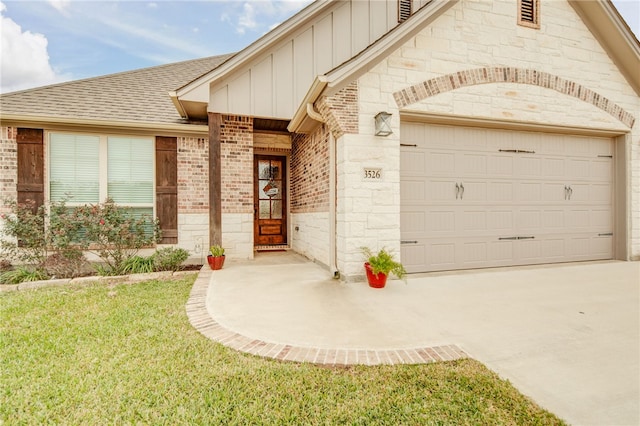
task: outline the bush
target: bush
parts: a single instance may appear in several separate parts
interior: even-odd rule
[[[188,258],[189,254],[187,250],[181,248],[168,247],[157,250],[152,256],[154,263],[154,267],[156,271],[175,271],[179,270],[181,264]]]
[[[125,273],[124,268],[126,261],[136,255],[141,248],[151,246],[160,239],[160,232],[158,223],[147,216],[135,217],[129,208],[117,206],[113,200],[108,199],[102,204],[80,206],[74,209],[74,214],[81,225],[84,240],[88,243],[89,251],[99,256],[104,264],[97,272],[109,275],[119,275]]]
[[[54,275],[58,277],[74,277],[80,275],[86,263],[83,252],[88,250],[99,256],[104,265],[97,268],[99,273],[107,275],[118,275],[124,273],[125,261],[135,256],[140,248],[153,245],[160,237],[158,223],[147,216],[136,217],[131,213],[131,209],[117,206],[112,199],[108,199],[102,204],[68,207],[64,200],[35,208],[34,202],[20,203],[13,201],[4,201],[10,210],[10,214],[2,214],[3,224],[1,228],[0,251],[5,258],[15,260],[20,264],[31,265],[29,271],[37,270],[43,275]]]

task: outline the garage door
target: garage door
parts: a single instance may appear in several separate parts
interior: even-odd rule
[[[605,138],[530,132],[521,132],[403,122],[401,129],[401,223],[402,261],[409,272],[419,272],[604,259],[613,259],[613,140]]]

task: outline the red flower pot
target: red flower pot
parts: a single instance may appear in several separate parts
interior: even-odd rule
[[[209,265],[212,270],[218,270],[222,269],[225,259],[225,255],[221,256],[215,256],[209,255],[208,254],[207,259]]]
[[[365,268],[368,282],[370,287],[375,288],[384,288],[386,284],[387,278],[387,274],[382,273],[374,274],[372,271],[370,264],[367,262],[364,264]]]

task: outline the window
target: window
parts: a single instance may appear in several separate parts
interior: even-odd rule
[[[518,0],[518,25],[520,25],[532,28],[538,29],[540,28],[539,15],[539,0]]]
[[[69,196],[68,205],[77,205],[102,202],[109,196],[119,205],[130,207],[136,216],[146,214],[153,217],[154,195],[154,143],[152,138],[51,133],[49,141],[49,196],[52,201],[60,201]]]
[[[401,23],[408,19],[411,16],[412,12],[412,0],[398,0],[398,22]]]

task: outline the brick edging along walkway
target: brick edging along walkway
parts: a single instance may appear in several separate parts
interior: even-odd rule
[[[192,326],[209,339],[239,351],[259,356],[283,361],[304,362],[331,365],[353,365],[357,364],[368,365],[391,364],[421,364],[439,361],[448,361],[469,357],[466,353],[456,345],[451,345],[405,349],[374,350],[362,349],[325,349],[310,347],[302,347],[279,343],[267,342],[245,336],[224,327],[215,321],[207,311],[206,299],[212,272],[205,264],[195,281],[186,305],[186,312]]]

